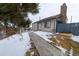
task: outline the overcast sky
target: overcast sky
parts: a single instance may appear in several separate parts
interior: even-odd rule
[[[64,3],[40,3],[39,6],[40,10],[39,8],[39,13],[35,15],[33,15],[29,14],[29,18],[34,22],[44,18],[47,17],[56,15],[60,13],[60,6]],[[74,22],[79,22],[79,4],[77,3],[66,3],[67,7],[67,12],[68,22]],[[71,20],[71,15],[72,17],[72,21]]]

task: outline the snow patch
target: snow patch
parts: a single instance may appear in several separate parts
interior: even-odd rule
[[[1,55],[4,56],[11,56],[9,55],[14,56],[23,56],[28,49],[29,51],[30,46],[31,47],[30,43],[30,39],[28,33],[29,32],[23,32],[21,36],[20,34],[13,35],[9,37],[2,40],[0,40],[0,57]],[[23,36],[23,37],[22,38],[22,36]]]
[[[73,40],[79,42],[79,36],[76,36],[72,35],[71,38]]]
[[[63,48],[60,46],[55,46],[58,48],[59,48],[64,54],[67,50]]]
[[[53,41],[49,40],[52,36],[52,33],[49,32],[37,31],[35,32],[33,33],[35,33],[46,40],[46,41],[51,42]]]
[[[71,46],[70,53],[70,54],[68,55],[73,56],[73,48]]]

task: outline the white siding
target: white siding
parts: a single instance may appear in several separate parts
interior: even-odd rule
[[[55,33],[56,27],[56,19],[52,20],[51,21],[51,27],[52,31],[54,31]]]
[[[42,27],[42,22],[38,24],[40,25],[38,26],[40,31],[42,29],[41,25]]]
[[[47,22],[47,27],[45,27],[45,22],[45,21],[41,22],[42,23],[34,23],[32,27],[33,27],[34,30],[40,30],[44,31],[55,32],[56,28],[56,19],[51,19],[53,20],[46,21]],[[38,24],[38,26],[36,25]]]
[[[42,30],[44,31],[48,31],[52,32],[55,31],[55,24],[56,20],[52,19],[54,20],[50,20],[47,24],[48,27],[45,27],[45,22],[42,22]],[[49,22],[50,22],[50,23],[49,24]]]

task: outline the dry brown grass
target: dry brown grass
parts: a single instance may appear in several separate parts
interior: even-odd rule
[[[74,41],[70,38],[71,36],[71,34],[65,33],[59,33],[61,34],[57,34],[52,37],[52,39],[51,39],[53,44],[62,46],[64,48],[68,51],[70,51],[71,48],[73,48],[73,55],[74,55],[78,56],[79,54],[79,43]]]

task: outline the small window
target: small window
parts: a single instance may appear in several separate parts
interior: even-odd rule
[[[47,26],[47,22],[45,20],[44,25],[45,29]]]
[[[51,21],[46,21],[44,24],[45,29],[46,28],[50,28],[51,26]]]

